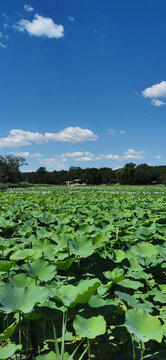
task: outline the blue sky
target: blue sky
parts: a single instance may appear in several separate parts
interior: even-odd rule
[[[165,40],[166,28],[166,0],[116,0],[30,0],[1,0],[0,15],[0,155],[5,155],[11,153],[25,157],[28,164],[23,170],[32,171],[44,165],[49,171],[67,169],[71,166],[90,167],[109,167],[113,169],[121,167],[127,162],[142,163],[153,165],[166,165],[165,139],[166,135],[166,64],[166,44]]]

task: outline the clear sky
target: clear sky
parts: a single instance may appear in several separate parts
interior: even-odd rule
[[[166,165],[166,9],[166,0],[56,0],[0,0],[0,154],[5,155],[11,153],[25,157],[28,164],[23,170],[28,171],[36,170],[41,166],[45,166],[49,171],[67,169],[71,166],[90,167],[109,167],[113,169],[121,167],[127,162],[142,163],[153,165]]]

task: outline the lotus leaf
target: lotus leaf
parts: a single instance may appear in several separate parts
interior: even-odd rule
[[[50,265],[49,262],[46,261],[42,259],[37,259],[29,263],[24,265],[23,268],[30,276],[34,277],[46,282],[52,280],[54,277],[56,273],[56,269],[54,265]]]
[[[77,335],[82,338],[85,337],[90,338],[88,339],[93,339],[97,336],[102,335],[106,332],[106,323],[103,317],[100,315],[96,317],[86,318],[79,316],[81,315],[76,315],[73,325]]]
[[[93,245],[91,240],[87,237],[82,235],[79,236],[75,237],[71,239],[68,241],[69,249],[71,255],[73,254],[77,256],[85,258],[93,254],[95,250],[94,246]]]
[[[49,291],[46,288],[37,286],[35,287],[26,287],[24,288],[14,287],[9,284],[4,284],[6,285],[1,286],[0,298],[1,310],[3,310],[3,312],[7,314],[13,312],[20,312],[27,313],[31,312],[35,304],[39,303],[43,303],[44,301],[48,300]]]
[[[9,344],[4,347],[0,347],[0,360],[4,360],[9,358],[17,351],[22,349],[22,345]]]
[[[161,323],[159,319],[149,314],[144,310],[140,309],[132,309],[128,311],[127,310],[125,325],[130,333],[134,334],[138,339],[144,343],[150,340],[155,340],[159,342],[163,341],[162,340],[163,334]]]
[[[4,332],[0,334],[0,341],[3,340],[9,339],[13,334],[17,326],[17,322],[15,322],[9,326],[8,327]]]
[[[142,243],[132,246],[131,249],[135,254],[140,256],[143,257],[149,257],[156,256],[158,253],[157,248],[153,245],[150,243],[146,242],[142,242]]]

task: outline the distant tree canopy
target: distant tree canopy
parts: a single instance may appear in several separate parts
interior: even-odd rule
[[[159,183],[162,184],[166,184],[166,166],[150,166],[146,164],[142,164],[137,166],[135,163],[128,163],[122,168],[115,170],[105,167],[99,169],[95,168],[87,168],[83,169],[79,167],[70,167],[68,171],[64,170],[48,172],[45,167],[39,167],[37,171],[33,172],[28,172],[24,173],[19,170],[22,165],[26,165],[25,159],[21,157],[12,155],[7,155],[5,156],[0,156],[0,183],[16,183],[21,181],[33,184],[44,184],[65,185],[67,181],[72,181],[76,179],[80,179],[80,183],[85,183],[89,185],[110,184],[115,184],[117,183],[129,185],[142,185]]]
[[[24,158],[12,155],[7,155],[5,156],[0,156],[0,182],[3,183],[16,183],[21,181],[22,179],[22,175],[20,171],[20,167],[27,164]]]
[[[80,179],[80,183],[85,183],[89,185],[110,184],[114,184],[118,183],[126,185],[145,185],[158,183],[162,184],[166,184],[166,166],[157,166],[153,167],[146,164],[142,164],[137,166],[133,163],[127,163],[124,167],[116,170],[111,170],[113,169],[105,167],[100,169],[94,168],[88,168],[82,169],[78,167],[71,166],[68,171],[66,170],[48,172],[45,168],[41,167],[35,172],[25,173],[22,174],[23,180],[30,183],[64,185],[65,185],[66,181],[72,181],[76,179]]]

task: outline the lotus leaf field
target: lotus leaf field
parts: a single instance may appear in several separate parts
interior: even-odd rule
[[[166,195],[143,193],[139,194],[80,191],[62,193],[54,191],[47,193],[0,193],[0,359],[59,360],[78,360],[85,359],[110,360],[151,359],[166,360],[166,354]]]

